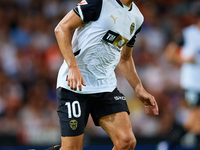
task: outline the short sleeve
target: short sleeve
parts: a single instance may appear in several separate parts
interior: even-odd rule
[[[102,0],[83,0],[78,4],[77,5],[74,9],[73,9],[76,14],[82,19],[84,23],[91,21],[95,21],[99,18],[102,6]]]
[[[137,30],[134,35],[131,39],[132,40],[128,40],[130,41],[126,44],[126,46],[131,47],[133,47],[136,39],[136,35],[140,32],[142,26],[140,26]]]

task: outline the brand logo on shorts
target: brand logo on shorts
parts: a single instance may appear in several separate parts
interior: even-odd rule
[[[69,123],[72,130],[76,130],[77,126],[78,126],[78,122],[77,121],[73,119],[74,120],[69,121],[71,122]]]
[[[125,100],[127,99],[123,96],[115,96],[114,99],[117,100]]]

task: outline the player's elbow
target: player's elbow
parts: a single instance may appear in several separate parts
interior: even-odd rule
[[[59,24],[55,27],[54,31],[55,35],[58,35],[62,30],[61,26]]]
[[[56,37],[62,37],[65,36],[63,37],[69,36],[72,30],[69,28],[68,24],[60,23],[55,27],[54,32]]]
[[[121,55],[120,62],[126,62],[132,59],[132,55]]]

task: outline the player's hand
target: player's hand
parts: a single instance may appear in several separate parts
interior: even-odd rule
[[[152,111],[154,115],[158,115],[159,113],[159,111],[157,103],[155,99],[152,95],[147,92],[146,92],[144,88],[140,86],[136,91],[137,95],[137,96],[140,100],[145,106],[145,111],[147,115],[149,115],[151,111]]]
[[[71,89],[76,91],[77,89],[77,85],[80,92],[81,90],[82,92],[82,85],[85,86],[86,86],[85,81],[84,83],[83,77],[78,67],[72,67],[74,68],[70,68],[68,74],[67,79],[67,83],[68,85]]]

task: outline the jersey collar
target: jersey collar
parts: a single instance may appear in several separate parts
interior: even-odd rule
[[[116,0],[120,6],[121,5],[123,7],[124,7],[120,0]],[[129,10],[130,12],[132,9],[132,4],[131,7]]]

